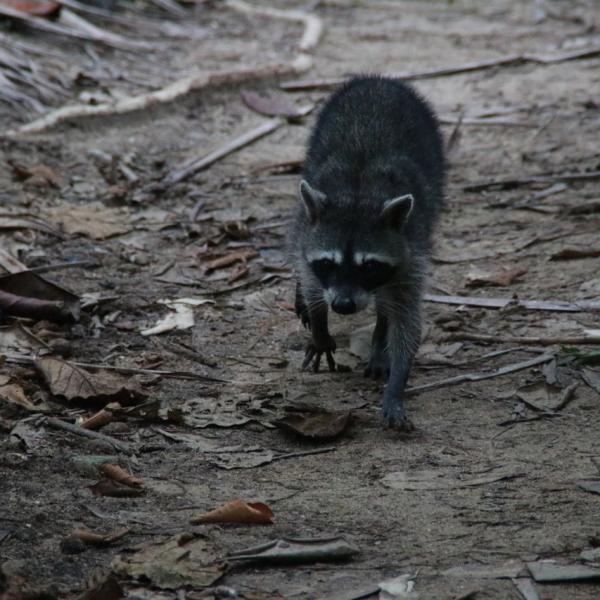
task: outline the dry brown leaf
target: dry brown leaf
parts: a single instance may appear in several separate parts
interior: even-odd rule
[[[247,503],[239,499],[227,503],[209,512],[193,517],[189,522],[193,524],[208,523],[236,523],[259,524],[272,524],[274,515],[270,507],[263,503]]]
[[[45,356],[35,361],[35,366],[41,373],[53,395],[63,397],[68,401],[83,400],[90,402],[105,402],[118,401],[122,403],[133,402],[144,399],[147,395],[140,387],[136,379],[105,370],[99,369],[92,373],[61,359],[51,356]]]
[[[79,319],[80,309],[80,302],[78,297],[64,289],[49,282],[32,272],[26,271],[24,272],[14,273],[0,277],[0,308],[8,315],[39,320],[46,320],[61,323]]]
[[[46,165],[40,164],[29,167],[25,165],[9,160],[8,162],[12,169],[14,177],[18,180],[23,181],[29,186],[42,187],[60,187],[60,179],[53,169]],[[23,2],[23,4],[28,5],[32,7],[38,4],[37,2]],[[54,3],[42,3],[47,6],[53,4],[55,9],[59,9],[60,5]],[[24,12],[28,12],[27,10],[19,9]],[[4,0],[4,4],[8,3]],[[40,7],[43,4],[39,3]],[[13,0],[15,3],[17,0]],[[15,5],[13,8],[17,8]]]
[[[20,385],[16,383],[8,383],[6,384],[0,385],[0,399],[12,404],[20,406],[30,411],[41,411],[48,409],[42,405],[41,409],[38,407],[29,399]]]
[[[342,433],[348,425],[351,415],[350,411],[329,411],[312,409],[311,407],[306,407],[301,410],[293,409],[287,415],[275,422],[278,427],[288,430],[305,437],[322,440],[333,439]]]
[[[249,108],[262,115],[273,117],[279,116],[289,118],[298,118],[306,115],[312,110],[313,106],[297,107],[287,94],[268,91],[260,93],[249,91],[242,91],[241,95],[244,102]]]
[[[88,530],[79,528],[74,530],[69,537],[79,539],[88,544],[98,546],[107,546],[117,541],[122,538],[132,530],[128,527],[127,527],[108,534],[100,534],[92,532]]]
[[[100,472],[108,478],[129,487],[138,488],[144,484],[143,480],[129,473],[119,466],[111,463],[104,463],[99,468]]]
[[[231,273],[228,279],[228,283],[233,283],[242,279],[248,275],[250,271],[249,266],[241,265],[234,269]]]
[[[238,262],[246,263],[250,259],[255,258],[259,256],[259,252],[253,249],[240,249],[221,257],[208,262],[204,264],[204,269],[207,274],[215,270],[228,267]]]
[[[123,497],[136,497],[144,494],[146,490],[138,488],[133,488],[122,485],[110,479],[104,479],[87,488],[96,496]]]
[[[511,284],[518,278],[527,273],[527,268],[521,267],[507,268],[503,267],[499,270],[489,271],[475,267],[471,269],[467,275],[466,286],[469,287],[496,286],[507,286]]]
[[[75,204],[63,202],[54,206],[47,211],[47,217],[49,221],[69,235],[82,234],[96,240],[103,240],[113,236],[130,232],[132,228],[128,211],[118,208],[109,208],[98,202],[91,202],[84,204]]]

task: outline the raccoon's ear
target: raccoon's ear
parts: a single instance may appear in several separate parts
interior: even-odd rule
[[[401,229],[406,223],[413,209],[414,199],[411,193],[405,195],[385,201],[380,217],[380,219],[387,224],[387,225],[396,229]]]
[[[306,180],[302,180],[300,184],[300,195],[309,219],[312,224],[316,223],[317,220],[324,207],[326,199],[326,195],[320,191],[311,187]]]

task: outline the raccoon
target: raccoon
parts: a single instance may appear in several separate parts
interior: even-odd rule
[[[312,338],[307,347],[302,367],[318,371],[324,354],[330,371],[336,367],[333,355],[336,345],[328,330],[328,309],[343,315],[355,313],[374,301],[376,318],[370,359],[364,375],[373,378],[389,377],[383,398],[383,421],[386,426],[408,430],[413,428],[404,408],[404,391],[414,357],[420,343],[422,295],[433,229],[443,203],[445,172],[443,141],[434,111],[410,86],[398,80],[375,76],[353,78],[326,101],[310,137],[300,191],[300,202],[290,233],[291,253],[297,276],[296,311],[303,324],[311,330]]]

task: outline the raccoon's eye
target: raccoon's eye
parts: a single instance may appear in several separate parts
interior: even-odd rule
[[[321,276],[326,275],[330,273],[334,270],[337,265],[333,260],[326,258],[320,258],[322,259],[315,260],[311,262],[312,268],[316,274]]]
[[[366,260],[360,267],[361,280],[363,285],[368,291],[387,283],[393,275],[394,271],[394,267],[388,263],[375,260]]]

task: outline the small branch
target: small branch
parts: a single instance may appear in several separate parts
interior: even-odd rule
[[[249,144],[271,133],[280,127],[286,121],[279,118],[269,120],[239,136],[231,140],[219,148],[209,154],[192,160],[181,167],[167,174],[163,181],[165,185],[172,185],[180,182],[188,178],[203,169],[211,165],[224,157]]]
[[[187,76],[157,90],[136,96],[121,98],[113,102],[94,105],[80,104],[64,106],[12,131],[6,132],[7,136],[16,136],[27,133],[36,133],[50,128],[66,120],[91,116],[122,114],[148,108],[154,105],[170,102],[193,91],[230,84],[230,85],[273,78],[277,78],[303,71],[307,66],[302,57],[290,63],[277,63],[255,68],[240,69],[232,71],[221,71],[198,73]]]
[[[561,182],[580,181],[590,181],[600,179],[600,171],[585,173],[568,173],[552,175],[542,175],[520,178],[513,178],[487,181],[470,184],[463,187],[463,190],[469,192],[477,192],[492,189],[501,190],[506,190],[537,183],[547,183],[552,184]]]
[[[304,451],[289,453],[276,456],[273,459],[273,461],[300,457],[311,455],[326,453],[336,451],[337,447],[326,447],[322,448]]]
[[[494,298],[444,295],[424,294],[424,300],[429,302],[480,307],[495,309],[501,309],[505,308],[509,305],[529,310],[551,311],[558,312],[592,312],[600,310],[600,301],[584,300],[575,302],[555,301],[522,300],[510,298]]]
[[[465,63],[458,65],[441,68],[412,72],[399,72],[387,74],[391,77],[407,80],[414,80],[450,76],[484,70],[492,68],[522,65],[528,63],[542,64],[544,65],[594,57],[600,54],[600,47],[594,47],[589,49],[574,52],[552,55],[514,54],[488,60]],[[347,81],[348,77],[319,80],[286,82],[280,85],[281,88],[290,91],[299,91],[317,89],[326,89],[338,87]]]
[[[308,52],[314,49],[320,41],[323,31],[323,25],[321,19],[315,15],[310,14],[299,10],[284,10],[261,6],[256,6],[248,3],[242,0],[226,0],[225,5],[238,12],[263,15],[269,17],[278,18],[286,20],[298,21],[304,24],[304,31],[301,39],[298,44],[298,49],[302,52]]]
[[[431,390],[458,385],[467,382],[474,382],[494,378],[529,368],[544,363],[548,362],[554,358],[554,353],[547,353],[522,362],[515,363],[502,367],[490,372],[476,373],[470,373],[456,376],[409,388],[406,391],[406,395],[412,395]]]
[[[90,430],[68,423],[56,418],[49,417],[45,419],[47,424],[56,429],[61,429],[80,436],[108,443],[114,447],[117,450],[127,454],[132,454],[132,450],[130,444],[115,439],[105,434]]]
[[[231,384],[235,386],[236,382],[216,378],[189,371],[180,370],[175,371],[130,368],[99,364],[78,362],[68,361],[73,365],[83,368],[108,370],[124,374],[157,375],[168,378],[188,379]],[[24,356],[14,356],[6,355],[6,360],[8,363],[25,364],[32,364],[35,359]]]
[[[60,263],[53,264],[49,265],[30,268],[26,268],[23,270],[37,274],[42,273],[46,273],[52,271],[75,268],[92,268],[100,266],[96,262],[85,260],[75,261]]]
[[[600,344],[600,334],[594,334],[572,337],[567,336],[547,337],[507,336],[470,333],[454,333],[445,336],[443,341],[447,342],[456,341],[475,341],[485,343],[502,343],[526,345],[546,346],[557,345],[579,345]]]

